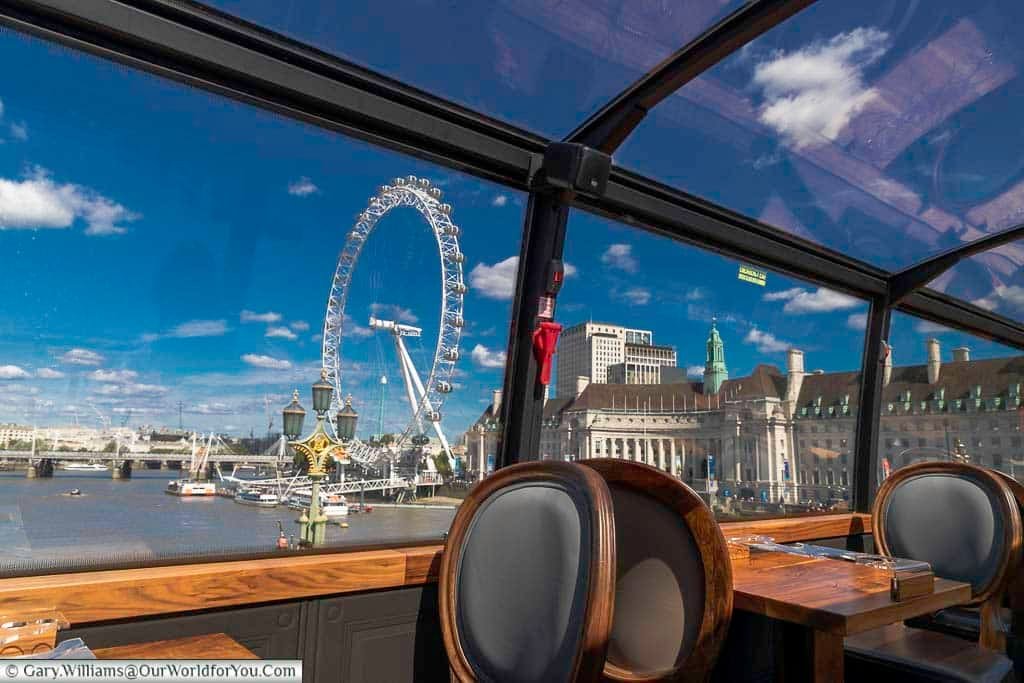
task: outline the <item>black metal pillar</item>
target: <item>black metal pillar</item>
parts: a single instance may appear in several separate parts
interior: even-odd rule
[[[532,352],[532,337],[536,325],[540,298],[545,294],[546,276],[551,261],[562,257],[571,193],[550,190],[531,193],[525,217],[515,298],[512,317],[501,413],[503,435],[498,448],[496,469],[517,462],[539,459],[540,434],[544,403],[543,387],[537,382],[538,366]]]
[[[886,297],[879,296],[871,300],[867,323],[862,368],[859,404],[857,409],[853,498],[854,509],[860,512],[870,512],[878,485],[878,441],[882,393],[884,386],[883,376],[885,356],[888,352],[887,343],[892,309],[888,306]]]

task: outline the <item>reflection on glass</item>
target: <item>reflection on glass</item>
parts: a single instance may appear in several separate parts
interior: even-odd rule
[[[1024,108],[1024,62],[1016,29],[1024,19],[1024,4],[994,0],[966,3],[950,0],[909,3],[896,0],[821,0],[728,58],[657,107],[617,154],[618,162],[804,238],[891,270],[1024,221],[1024,163],[1018,151],[1024,138],[1018,115]],[[1023,248],[1014,245],[962,264],[934,284],[936,288],[1021,318]],[[679,163],[679,158],[699,157],[698,164]]]
[[[209,5],[346,58],[414,86],[559,140],[599,107],[726,14],[742,4],[740,0],[682,0],[670,3],[596,3],[585,0],[475,0],[463,2],[424,0],[394,4],[361,1],[341,3],[331,0],[206,0]]]
[[[566,241],[567,278],[560,295],[556,317],[564,326],[556,357],[555,379],[545,409],[540,452],[544,459],[620,458],[652,464],[689,485],[710,504],[720,519],[848,510],[866,305],[849,295],[812,286],[646,233],[578,213],[572,213]]]
[[[960,462],[992,468],[1016,478],[1024,474],[1024,446],[1022,442],[1022,390],[1024,386],[1024,358],[1017,350],[897,312],[892,319],[888,352],[883,369],[883,396],[881,408],[878,453],[880,482],[901,467],[924,461]]]
[[[293,547],[314,495],[306,459],[295,457],[280,432],[302,432],[301,420],[282,419],[295,389],[305,410],[325,412],[325,428],[345,442],[346,457],[331,460],[319,493],[328,544],[376,543],[390,539],[439,539],[469,487],[493,462],[501,429],[491,429],[495,387],[500,387],[524,201],[520,194],[153,77],[8,34],[0,42],[0,61],[33,66],[8,75],[0,92],[0,238],[5,256],[0,282],[5,301],[0,324],[0,574],[115,563],[142,564],[183,554],[272,552]],[[323,368],[331,401],[309,395]],[[73,107],[55,107],[54,91]]]

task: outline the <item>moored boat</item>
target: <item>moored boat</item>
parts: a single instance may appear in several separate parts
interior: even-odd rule
[[[349,515],[349,509],[345,497],[340,494],[334,494],[320,491],[321,512],[329,519]],[[304,488],[293,491],[287,502],[289,507],[295,509],[309,509],[312,497],[311,488]]]
[[[61,468],[62,470],[67,471],[90,472],[105,471],[109,468],[105,464],[97,463],[65,463]]]
[[[279,501],[278,497],[275,493],[262,492],[255,489],[248,489],[237,492],[233,498],[236,503],[261,507],[274,507],[278,505]]]
[[[179,496],[212,496],[216,495],[216,484],[212,482],[199,482],[182,479],[169,482],[165,490],[166,493]]]

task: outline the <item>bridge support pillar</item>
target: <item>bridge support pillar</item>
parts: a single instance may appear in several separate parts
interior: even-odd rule
[[[26,472],[26,477],[29,479],[33,479],[37,478],[38,474],[36,468],[36,467],[33,463],[29,463]]]
[[[111,461],[110,463],[112,478],[116,480],[122,478],[122,472],[121,474],[119,463],[116,461]]]
[[[124,460],[119,462],[115,460],[116,461],[111,461],[112,479],[130,479],[132,475],[132,460]]]
[[[170,469],[170,465],[168,461],[166,460],[161,460],[160,463],[159,468],[161,471],[165,471]]]

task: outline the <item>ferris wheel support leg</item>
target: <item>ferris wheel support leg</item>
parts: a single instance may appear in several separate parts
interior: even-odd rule
[[[400,335],[395,335],[394,337],[408,399],[413,416],[417,414],[419,401],[417,399],[413,382],[413,376],[418,380],[411,360]]]
[[[421,380],[400,336],[396,336],[397,343],[399,347],[404,373],[408,365],[408,374],[415,386],[415,390],[420,399],[424,401],[425,389]],[[440,423],[431,420],[431,424],[442,445],[445,454],[450,458],[452,457],[450,446],[446,437],[441,429]],[[433,412],[433,407],[429,401],[425,399],[424,406],[427,411]],[[414,405],[414,414],[417,409]]]

